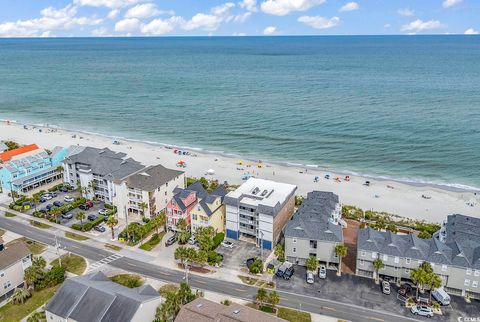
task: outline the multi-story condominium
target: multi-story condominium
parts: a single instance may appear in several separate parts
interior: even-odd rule
[[[196,182],[184,189],[178,188],[173,190],[174,195],[167,205],[166,209],[167,219],[167,227],[172,230],[176,230],[176,227],[178,220],[182,219],[186,220],[187,226],[190,226],[191,220],[190,212],[191,212],[200,200],[202,200],[208,196],[208,192],[205,190],[200,182]]]
[[[57,322],[89,322],[93,321],[102,322],[124,321],[127,322],[142,322],[154,320],[157,307],[161,304],[161,297],[159,293],[148,284],[135,288],[129,288],[112,281],[101,272],[86,275],[68,278],[56,292],[54,297],[45,305],[46,321]]]
[[[255,178],[250,178],[238,188],[225,196],[224,201],[226,208],[226,229],[228,238],[237,239],[241,238],[252,242],[266,249],[271,250],[278,241],[282,231],[286,223],[292,216],[295,204],[294,195],[296,191],[297,187],[291,184],[279,183],[273,181]]]
[[[336,245],[343,243],[342,227],[339,222],[341,214],[338,196],[331,192],[326,192],[314,191],[308,193],[306,198],[297,210],[290,221],[288,221],[284,230],[285,244],[285,256],[288,261],[301,265],[305,265],[307,259],[311,256],[316,257],[320,263],[324,263],[328,267],[332,264],[339,265],[339,258],[335,251]]]
[[[1,301],[12,295],[15,288],[24,286],[24,272],[32,263],[32,254],[23,242],[16,243],[9,245],[5,245],[1,237],[0,238],[0,301]]]
[[[432,265],[434,272],[442,278],[444,289],[450,293],[463,296],[468,295],[474,298],[480,298],[480,219],[458,214],[448,216],[441,229],[430,239],[421,239],[413,235],[397,235],[390,232],[381,232],[368,228],[359,230],[357,248],[356,274],[374,278],[373,262],[377,257],[382,260],[385,267],[379,271],[379,276],[388,276],[398,281],[409,281],[412,269],[417,268],[422,262],[427,261]]]
[[[0,183],[2,190],[15,191],[24,193],[56,180],[61,179],[62,173],[59,168],[67,152],[67,148],[56,147],[50,154],[46,151],[39,148],[36,144],[32,144],[8,151],[0,153]]]
[[[161,165],[156,165],[145,168],[129,176],[124,180],[116,183],[116,191],[113,202],[117,206],[118,216],[124,216],[126,211],[129,213],[140,214],[148,218],[166,209],[166,206],[173,196],[174,189],[183,189],[185,186],[185,174],[181,171],[169,169]]]
[[[198,227],[205,227],[209,226],[213,227],[216,232],[224,232],[225,228],[225,205],[223,204],[223,200],[227,192],[222,184],[198,202],[194,208],[192,208],[190,212],[192,233],[196,231]]]

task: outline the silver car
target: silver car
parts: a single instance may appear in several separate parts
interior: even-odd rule
[[[325,265],[321,265],[319,269],[318,275],[320,279],[325,279],[327,274],[326,268]]]
[[[390,283],[386,281],[382,281],[382,292],[387,295],[391,293],[390,284]]]
[[[313,284],[314,282],[314,274],[310,272],[307,272],[306,275],[306,282],[309,284]]]
[[[434,314],[432,308],[429,307],[424,305],[417,305],[411,307],[411,313],[415,314],[416,315],[425,316],[430,318],[433,317]]]

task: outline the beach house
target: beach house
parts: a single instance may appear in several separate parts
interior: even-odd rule
[[[342,227],[340,223],[341,209],[338,196],[331,192],[314,191],[308,193],[306,197],[293,216],[291,220],[287,222],[284,230],[285,244],[285,256],[288,261],[301,265],[305,265],[308,258],[312,256],[316,258],[320,264],[325,264],[328,268],[331,264],[338,265],[340,260],[335,251],[336,245],[343,244],[343,238]]]
[[[189,227],[191,222],[191,218],[190,213],[194,208],[200,200],[204,199],[209,193],[205,190],[200,182],[196,182],[184,189],[178,188],[173,190],[174,195],[167,205],[166,209],[167,219],[167,226],[169,229],[176,230],[177,223],[180,219],[184,219]]]
[[[32,254],[27,247],[25,243],[21,242],[17,242],[9,245],[5,245],[3,240],[0,236],[0,302],[13,294],[15,288],[24,286],[24,271],[32,265]]]
[[[20,192],[24,193],[49,183],[53,182],[62,178],[62,172],[59,168],[69,148],[55,147],[52,152],[39,148],[36,144],[32,144],[0,153],[0,183],[2,190]]]
[[[228,238],[246,240],[254,243],[266,249],[271,250],[278,241],[285,225],[292,216],[295,204],[295,194],[297,187],[293,185],[255,178],[250,178],[238,188],[234,191],[230,192],[225,196],[224,201],[226,208],[226,233]]]
[[[388,277],[399,282],[405,281],[410,282],[410,273],[424,261],[428,261],[434,270],[441,278],[445,291],[457,295],[480,299],[480,219],[459,214],[448,215],[442,225],[441,229],[428,239],[421,239],[412,234],[400,235],[387,231],[377,231],[370,228],[360,229],[358,234],[356,268],[356,274],[367,277],[374,278],[376,273],[372,263],[378,258],[383,262],[384,266],[378,273],[380,277]]]
[[[117,183],[113,202],[117,206],[118,216],[124,216],[126,211],[130,214],[138,214],[149,218],[166,209],[167,204],[173,197],[175,189],[183,189],[185,186],[185,174],[181,171],[166,168],[161,165],[156,165],[147,167],[136,172]]]
[[[190,212],[192,233],[196,231],[198,227],[205,227],[212,226],[217,233],[225,231],[225,206],[223,203],[224,198],[227,193],[224,186],[220,184],[220,186],[200,200]]]

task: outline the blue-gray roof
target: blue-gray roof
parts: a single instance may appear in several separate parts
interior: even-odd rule
[[[202,184],[201,183],[197,181],[186,188],[184,189],[180,188],[176,188],[173,190],[175,203],[176,202],[177,203],[182,210],[182,211],[186,209],[189,205],[185,205],[182,200],[188,197],[192,192],[196,193],[197,200],[202,199],[204,199],[208,194],[208,192],[204,189]]]

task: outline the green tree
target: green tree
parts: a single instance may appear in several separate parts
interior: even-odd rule
[[[205,251],[209,251],[213,250],[214,244],[213,237],[215,236],[215,232],[213,227],[209,226],[205,227],[198,227],[195,233],[195,238],[199,245],[200,249],[204,250]]]
[[[285,254],[283,246],[281,244],[277,244],[275,247],[274,252],[275,255],[279,261],[284,262],[285,260]]]
[[[419,238],[424,239],[428,239],[432,237],[432,236],[429,232],[425,231],[420,231],[418,235]]]
[[[47,321],[45,311],[37,311],[33,313],[28,317],[27,322],[45,322]]]
[[[118,219],[113,215],[109,217],[106,224],[111,230],[112,241],[113,239],[114,241],[114,231],[115,225],[116,227],[118,223]]]
[[[174,292],[166,292],[164,301],[157,309],[154,322],[173,322],[178,314],[182,306],[183,305],[187,304],[197,298],[197,295],[193,293],[190,288],[186,283],[182,282],[179,288]]]
[[[27,289],[23,288],[16,288],[12,296],[12,302],[15,304],[23,304],[31,295],[31,294]]]
[[[167,224],[166,226],[167,220],[166,212],[162,211],[158,214],[157,218],[159,222],[160,225],[163,226],[165,232],[166,232]]]
[[[391,223],[386,226],[386,230],[396,234],[398,231],[398,230],[395,224]]]
[[[196,256],[196,251],[194,248],[181,246],[175,250],[174,255],[175,260],[180,260],[181,264],[184,265],[186,261],[193,261],[193,260]]]
[[[260,288],[257,290],[256,299],[261,307],[262,305],[263,307],[263,303],[267,301],[268,297],[268,294],[265,288]]]
[[[307,270],[313,272],[315,272],[317,270],[318,266],[318,261],[316,257],[314,256],[310,256],[306,261]]]
[[[263,263],[261,259],[260,258],[256,258],[249,268],[250,273],[254,274],[258,274],[263,272]]]
[[[267,300],[270,305],[274,310],[276,306],[280,302],[280,298],[277,292],[275,290],[269,293]]]
[[[431,272],[428,276],[427,281],[427,285],[430,289],[431,290],[438,288],[440,288],[442,285],[442,279],[438,275],[433,272]],[[432,292],[430,292],[430,303],[431,301]]]
[[[176,226],[177,230],[182,231],[186,230],[187,226],[186,220],[183,218],[181,218],[177,221]]]
[[[86,216],[85,212],[81,211],[75,215],[75,219],[78,220],[80,220],[82,229],[82,231],[84,230],[83,221],[86,217]]]
[[[38,194],[34,194],[32,197],[32,199],[34,203],[34,211],[37,212],[37,205],[39,202],[41,198],[42,197]]]
[[[338,274],[340,277],[341,273],[341,266],[342,260],[347,254],[348,249],[347,248],[344,244],[338,244],[337,246],[336,244],[335,251],[336,255],[339,257],[339,261]]]
[[[416,296],[418,299],[418,293],[419,289],[423,294],[425,288],[428,284],[429,280],[429,275],[434,272],[429,262],[422,262],[422,264],[417,268],[412,270],[410,274],[410,279],[415,283],[417,287],[417,291]]]
[[[204,266],[208,261],[208,256],[207,252],[203,250],[200,250],[195,252],[195,256],[192,259],[192,263],[193,263],[198,266]]]
[[[26,269],[25,269],[24,273],[24,277],[26,282],[28,286],[33,286],[38,283],[41,279],[43,279],[45,273],[44,270],[46,266],[46,262],[44,258],[40,256],[41,257],[35,257],[32,262],[32,265]]]
[[[375,270],[375,279],[376,283],[379,283],[379,270],[383,268],[385,266],[383,262],[380,258],[377,257],[373,262],[373,266]]]
[[[142,203],[139,203],[138,207],[139,205],[139,207],[142,211],[142,215],[145,216],[145,211],[148,207],[148,204],[144,202],[140,202]]]

